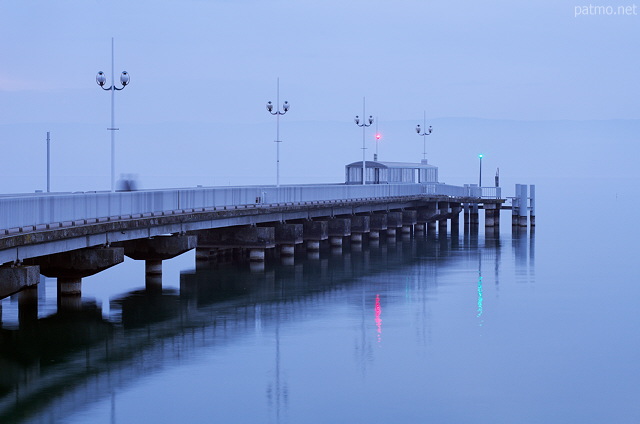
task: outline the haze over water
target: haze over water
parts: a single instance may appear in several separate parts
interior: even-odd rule
[[[633,268],[638,232],[629,213],[603,223],[593,210],[568,215],[540,191],[536,235],[511,233],[510,212],[503,212],[500,237],[464,234],[381,242],[377,245],[345,246],[341,255],[326,248],[315,259],[300,251],[293,265],[282,264],[279,257],[268,258],[264,271],[252,271],[248,263],[196,264],[192,252],[164,263],[164,292],[144,292],[144,264],[129,261],[83,281],[84,312],[77,315],[55,314],[55,281],[47,279],[37,322],[18,325],[17,302],[7,299],[2,302],[3,421],[83,423],[176,422],[292,423],[357,422],[538,423],[561,422],[600,423],[636,423],[640,418],[640,374],[636,300],[640,292]],[[609,207],[629,205],[629,199],[611,200]],[[588,203],[577,200],[576,210]]]

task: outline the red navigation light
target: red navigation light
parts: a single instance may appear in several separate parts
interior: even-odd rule
[[[381,138],[381,134],[377,133],[375,137],[376,137],[377,141],[378,140]]]

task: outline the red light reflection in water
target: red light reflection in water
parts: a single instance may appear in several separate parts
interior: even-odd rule
[[[377,296],[376,294],[375,309],[375,319],[377,330],[378,336],[377,341],[380,342],[381,340],[381,328],[382,324],[381,313],[381,307],[379,293]]]

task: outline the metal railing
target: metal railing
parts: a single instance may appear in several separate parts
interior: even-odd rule
[[[501,198],[501,187],[481,187],[481,195],[480,197],[487,199],[497,199]]]
[[[96,192],[47,194],[43,193],[0,196],[0,235],[20,231],[21,228],[30,226],[37,227],[56,223],[71,225],[77,221],[108,219],[117,219],[163,213],[197,210],[212,210],[222,208],[255,207],[267,207],[272,205],[293,204],[308,202],[329,202],[425,195],[441,195],[453,197],[479,197],[478,187],[457,186],[435,183],[425,184],[398,184],[348,185],[344,184],[273,186],[219,187],[205,187],[127,192]]]

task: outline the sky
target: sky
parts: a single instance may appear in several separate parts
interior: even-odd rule
[[[413,130],[425,115],[434,132],[429,139],[429,159],[441,167],[440,173],[456,183],[475,181],[477,154],[484,151],[488,168],[527,167],[523,154],[545,134],[523,134],[522,140],[513,140],[515,122],[530,130],[529,122],[568,123],[541,143],[546,145],[560,137],[584,136],[586,126],[576,129],[576,122],[610,121],[602,134],[578,142],[594,148],[616,136],[637,153],[635,142],[640,116],[640,8],[631,2],[599,3],[600,10],[576,0],[500,1],[355,0],[311,2],[283,0],[84,1],[0,0],[0,141],[4,155],[0,178],[0,192],[25,191],[42,188],[45,133],[52,131],[54,190],[107,189],[109,185],[109,148],[110,96],[95,84],[95,74],[102,69],[111,78],[111,38],[115,38],[115,73],[129,72],[132,84],[116,94],[117,173],[135,173],[147,186],[215,185],[273,183],[275,171],[275,119],[266,112],[265,101],[276,101],[276,80],[280,78],[280,100],[292,104],[289,113],[281,119],[282,179],[284,183],[341,181],[345,164],[361,159],[362,131],[353,124],[353,115],[361,115],[366,97],[366,115],[373,114],[384,135],[381,145],[381,159],[409,161],[422,159],[422,141]],[[558,150],[569,157],[577,151],[569,139]],[[368,133],[367,156],[372,156],[375,146],[372,132]],[[630,152],[614,151],[609,160],[627,159]]]

